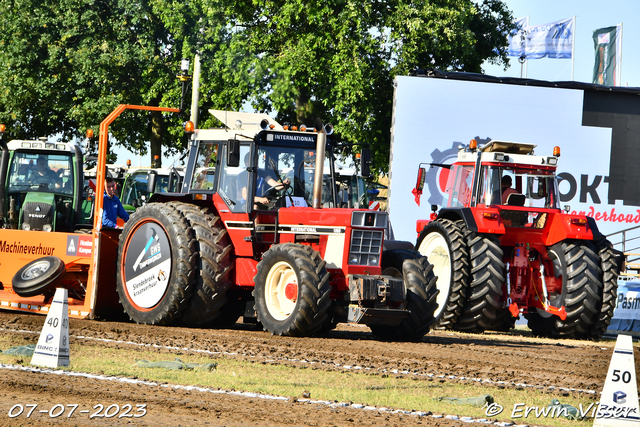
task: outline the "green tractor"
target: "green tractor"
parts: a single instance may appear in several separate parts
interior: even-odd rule
[[[0,138],[0,227],[4,228],[41,231],[72,231],[83,224],[89,223],[91,207],[86,206],[83,212],[83,184],[83,154],[80,147],[75,144],[60,142],[14,140],[6,143]]]

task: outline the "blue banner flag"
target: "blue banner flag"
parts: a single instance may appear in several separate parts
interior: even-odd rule
[[[529,24],[529,16],[513,20],[517,26],[517,29],[511,33],[511,34],[508,38],[508,56],[520,57],[524,55],[524,49],[526,37],[526,28]]]
[[[575,28],[575,18],[570,18],[543,25],[529,26],[523,26],[509,39],[509,56],[515,56],[524,59],[538,59],[546,57],[550,58],[571,59],[572,57],[574,32]]]

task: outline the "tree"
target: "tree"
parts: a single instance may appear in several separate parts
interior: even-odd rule
[[[339,138],[348,143],[370,143],[374,149],[374,167],[382,172],[388,168],[394,76],[407,74],[415,68],[436,68],[446,71],[481,72],[482,61],[509,64],[506,54],[507,36],[514,27],[511,14],[500,0],[484,0],[481,4],[470,0],[444,0],[420,1],[334,0],[308,3],[302,0],[283,0],[260,3],[247,0],[238,0],[227,6],[225,13],[233,30],[230,44],[224,54],[228,58],[242,57],[237,60],[224,62],[218,57],[217,66],[222,67],[208,72],[246,76],[252,105],[261,112],[277,112],[278,121],[312,124],[312,118],[318,116],[333,123]]]
[[[424,0],[420,1],[336,0],[309,3],[302,0],[276,0],[271,2],[204,0],[0,0],[4,12],[0,20],[0,77],[4,85],[0,94],[0,118],[14,137],[34,137],[61,133],[64,137],[82,136],[87,127],[96,127],[117,104],[178,106],[181,90],[175,78],[182,58],[202,55],[201,113],[213,108],[239,110],[248,102],[258,111],[277,114],[278,121],[311,124],[316,116],[334,124],[338,139],[350,144],[367,143],[373,145],[375,169],[386,172],[388,165],[393,87],[393,79],[417,68],[480,72],[483,60],[506,64],[507,34],[514,28],[511,15],[501,0]],[[145,141],[151,141],[151,158],[161,152],[161,142],[170,154],[187,149],[181,126],[184,117],[144,113],[126,113],[111,126],[114,140],[129,149],[146,151]],[[202,113],[199,128],[212,124],[215,119]],[[346,154],[355,150],[347,145]]]
[[[61,134],[64,138],[83,137],[86,128],[92,127],[97,132],[98,124],[119,104],[131,104],[176,106],[179,102],[179,87],[176,78],[184,48],[188,53],[188,39],[175,39],[163,21],[164,3],[156,1],[112,0],[2,0],[3,13],[0,31],[0,76],[3,86],[0,96],[0,121],[6,124],[13,137],[24,138]],[[124,113],[111,127],[113,139],[130,150],[146,152],[145,141],[151,141],[151,157],[160,153],[162,141],[170,150],[182,149],[185,139],[166,139],[167,118],[176,128],[182,120],[178,117],[165,118],[162,114],[136,113]],[[196,20],[196,11],[183,19]]]

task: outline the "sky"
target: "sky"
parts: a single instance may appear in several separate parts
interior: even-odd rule
[[[623,25],[621,82],[623,86],[640,87],[640,55],[640,0],[610,0],[606,1],[582,0],[505,0],[505,4],[513,13],[515,19],[529,16],[529,25],[541,25],[576,16],[574,63],[574,81],[592,83],[595,53],[592,35],[594,31],[600,28],[615,26],[622,23]],[[542,58],[528,61],[526,73],[522,77],[551,81],[571,81],[572,59],[556,59]],[[485,74],[502,77],[521,77],[521,67],[517,57],[510,60],[511,65],[505,72],[502,67],[486,63],[484,67]]]

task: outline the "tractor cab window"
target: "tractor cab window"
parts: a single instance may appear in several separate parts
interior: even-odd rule
[[[39,154],[31,152],[16,152],[13,157],[9,177],[9,192],[22,192],[37,191],[73,195],[73,166],[71,154],[59,154],[45,153]]]
[[[497,166],[486,166],[482,168],[481,181],[481,189],[479,203],[487,206],[494,205],[521,206],[543,208],[559,208],[557,183],[554,173],[546,170],[532,169],[505,168]]]
[[[452,166],[448,176],[447,184],[444,196],[443,206],[450,207],[465,207],[470,205],[471,195],[473,187],[473,177],[474,167],[471,165],[455,165]]]
[[[249,181],[247,169],[250,165],[250,146],[246,144],[240,144],[240,165],[237,167],[231,167],[227,166],[226,162],[222,162],[221,167],[221,172],[217,192],[229,208],[231,212],[238,213],[247,212],[246,199],[246,194],[243,198],[242,189],[248,187]],[[222,158],[226,158],[227,145],[223,146]]]
[[[217,141],[201,141],[199,145],[195,168],[191,185],[191,189],[196,190],[213,190],[215,177],[216,168],[219,167],[218,162],[218,150],[219,146]]]
[[[279,207],[292,206],[304,207],[312,205],[312,199],[315,160],[311,151],[300,148],[273,146],[261,146],[257,149],[254,192],[254,208],[260,210],[272,210]]]
[[[126,206],[130,206],[136,208],[142,206],[142,203],[148,198],[147,185],[148,180],[146,171],[141,171],[141,173],[135,173],[129,176],[124,185],[121,195],[121,203]]]

